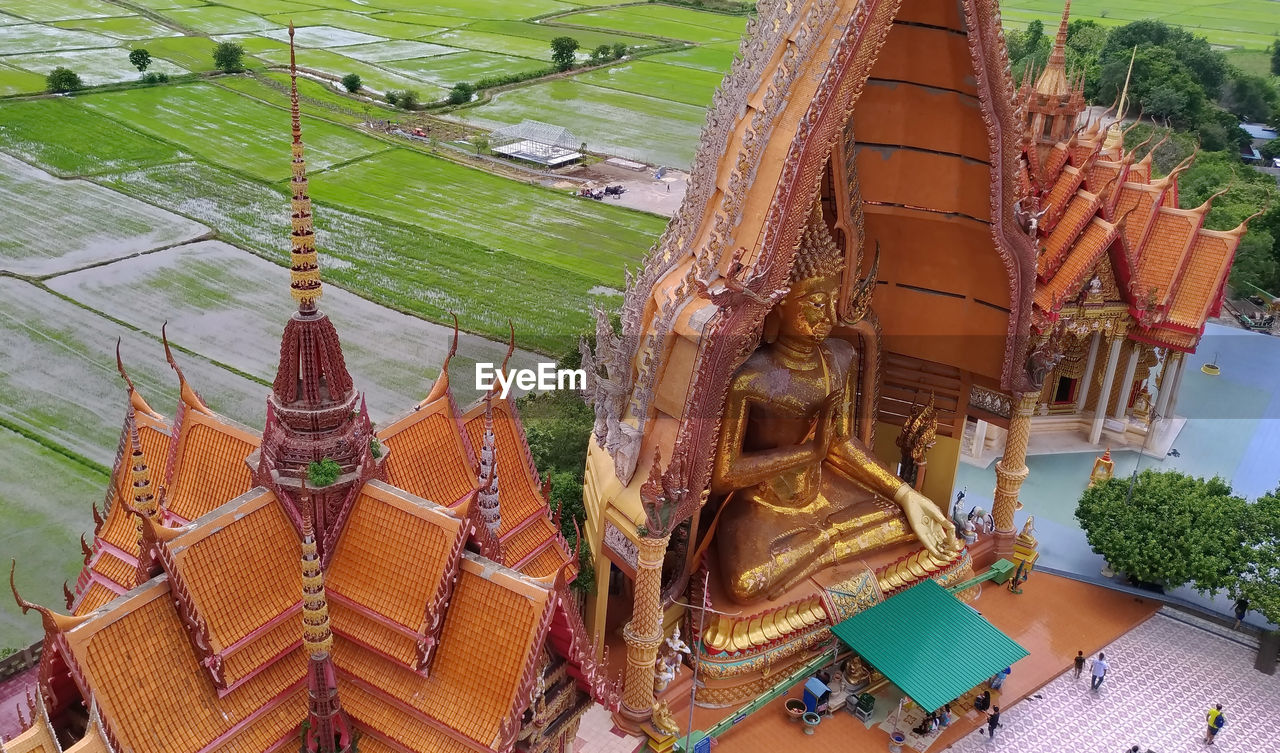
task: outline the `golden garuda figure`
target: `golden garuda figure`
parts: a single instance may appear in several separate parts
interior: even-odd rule
[[[959,549],[953,526],[937,505],[882,464],[856,435],[855,418],[859,381],[859,354],[852,341],[833,334],[839,328],[847,332],[868,310],[876,268],[855,290],[852,320],[841,320],[837,309],[845,256],[831,236],[820,205],[815,203],[794,262],[788,290],[766,318],[763,342],[736,372],[730,384],[712,474],[712,494],[723,496],[715,535],[721,580],[728,595],[741,604],[777,597],[807,577],[829,567],[857,559],[875,549],[916,539],[940,565],[953,560]]]

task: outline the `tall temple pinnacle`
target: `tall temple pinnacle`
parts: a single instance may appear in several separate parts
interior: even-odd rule
[[[256,482],[272,489],[288,510],[296,528],[301,531],[303,518],[310,515],[323,562],[327,560],[345,516],[350,513],[352,491],[371,478],[384,478],[385,472],[371,451],[372,423],[345,363],[339,336],[332,322],[316,305],[321,289],[311,203],[307,188],[293,45],[294,29],[290,26],[292,139],[291,292],[299,307],[284,327],[276,376],[268,400],[267,420],[255,474]],[[339,474],[322,487],[314,485],[309,495],[301,495],[302,483],[316,464],[337,464]]]
[[[1065,50],[1069,26],[1070,0],[1066,1],[1060,23],[1050,55],[1045,69],[1037,79],[1035,88],[1037,93],[1049,95],[1062,96],[1069,94],[1070,88],[1066,68]]]
[[[308,193],[304,147],[301,134],[300,112],[297,85],[297,71],[294,44],[295,29],[291,21],[289,28],[290,52],[292,147],[292,201],[291,296],[298,301],[300,312],[309,313],[316,311],[316,302],[322,294],[322,288],[315,242],[311,202]]]

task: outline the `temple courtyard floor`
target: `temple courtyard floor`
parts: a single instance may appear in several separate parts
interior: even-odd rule
[[[996,626],[1031,652],[1016,665],[1000,691],[993,693],[994,704],[1003,706],[1002,725],[993,741],[978,732],[986,720],[966,702],[952,705],[958,717],[950,727],[928,739],[911,738],[905,752],[1006,750],[1029,753],[1122,753],[1135,744],[1159,753],[1202,749],[1200,722],[1210,703],[1222,703],[1229,722],[1214,749],[1255,753],[1280,753],[1280,676],[1263,674],[1252,668],[1257,646],[1225,629],[1162,607],[1159,601],[1049,574],[1035,573],[1018,596],[989,582],[973,606]],[[735,753],[778,753],[795,750],[887,751],[889,729],[898,698],[891,690],[877,693],[877,713],[867,724],[840,710],[822,720],[812,736],[806,736],[801,725],[787,719],[782,709],[785,698],[800,697],[800,687],[736,724],[716,741],[718,750]],[[641,741],[613,732],[609,714],[597,706],[584,719],[576,750],[582,753],[632,753]],[[1113,669],[1098,692],[1090,692],[1087,671],[1078,681],[1070,667],[1078,649],[1091,657],[1104,650]],[[706,729],[735,713],[734,709],[697,709],[694,714],[694,728]],[[669,699],[673,715],[682,727],[687,724],[688,699]],[[948,656],[935,657],[939,672],[946,672]],[[921,712],[903,716],[912,721]]]

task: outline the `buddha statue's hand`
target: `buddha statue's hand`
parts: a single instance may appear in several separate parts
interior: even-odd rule
[[[834,445],[842,438],[840,430],[840,413],[844,396],[844,390],[836,390],[829,394],[820,405],[815,425],[812,446],[815,455],[814,459],[819,461],[825,459]]]
[[[954,524],[944,516],[938,507],[927,497],[904,483],[895,494],[894,500],[902,509],[912,530],[923,545],[932,555],[942,560],[950,560],[958,544],[955,534]]]

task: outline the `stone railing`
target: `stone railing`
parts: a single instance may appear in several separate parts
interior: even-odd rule
[[[42,642],[36,642],[0,660],[0,681],[21,673],[37,665],[42,652]]]

